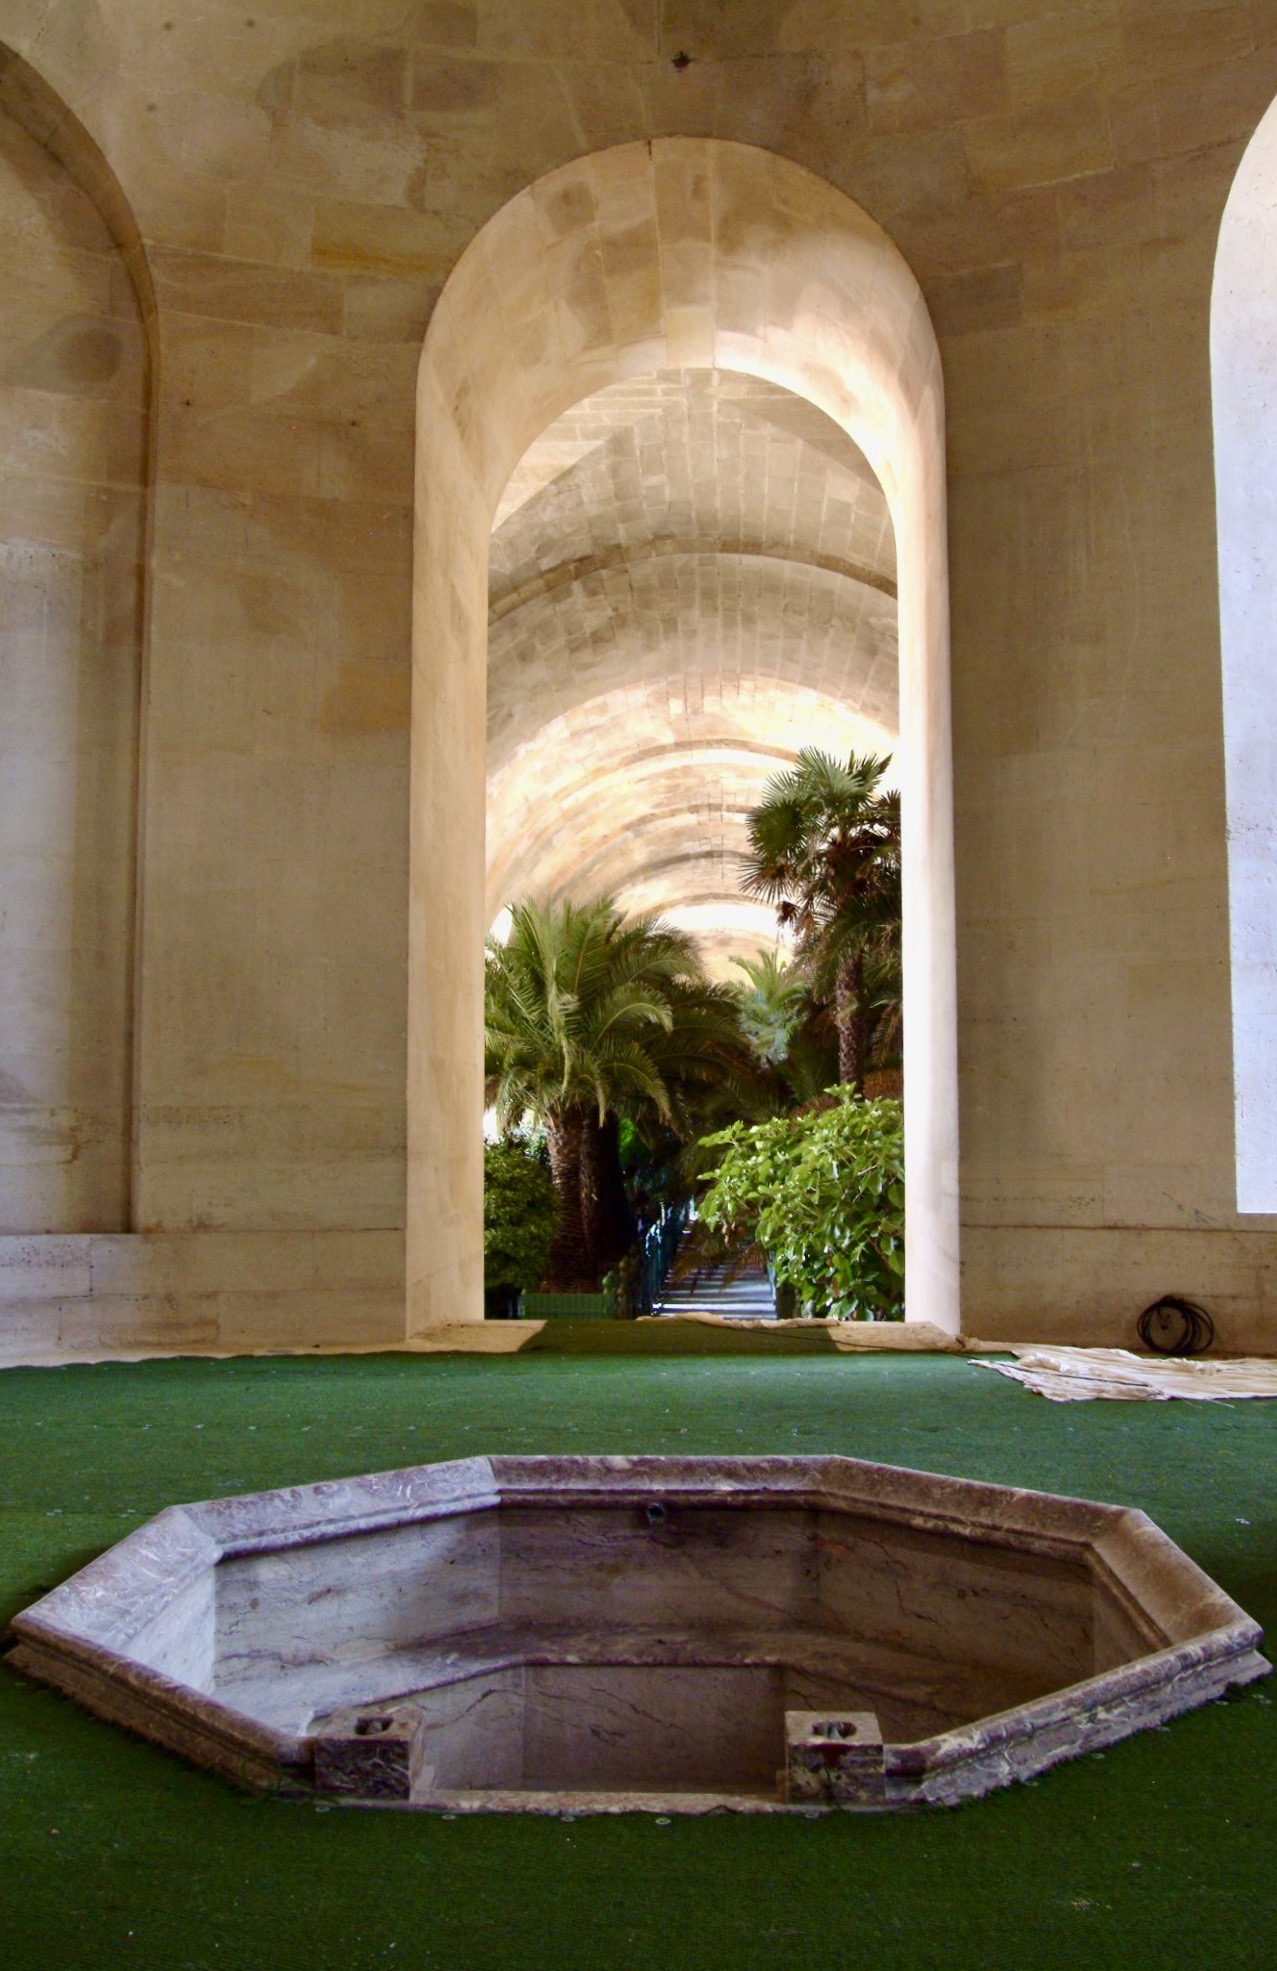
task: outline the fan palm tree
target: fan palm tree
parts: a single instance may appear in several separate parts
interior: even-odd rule
[[[794,934],[796,958],[816,989],[832,998],[838,1035],[840,1080],[861,1089],[876,1037],[881,1051],[899,1024],[900,862],[900,814],[898,794],[878,792],[887,758],[851,754],[845,763],[815,749],[803,749],[793,768],[771,778],[749,820],[750,851],[745,863],[744,888],[775,907],[779,923]]]
[[[744,974],[745,983],[736,987],[742,1027],[759,1061],[769,1066],[780,1065],[787,1057],[793,1032],[808,1006],[807,982],[798,969],[775,950],[760,949],[755,959],[735,957],[731,963]]]
[[[728,1075],[744,1054],[732,993],[705,981],[694,940],[651,916],[624,919],[610,898],[586,905],[521,903],[513,906],[507,942],[489,939],[486,984],[485,1068],[487,1098],[504,1130],[529,1115],[544,1127],[560,1212],[559,1228],[547,1270],[547,1283],[560,1288],[592,1286],[625,1239],[627,1214],[620,1182],[617,1119],[658,1119],[678,1129],[689,1128],[696,1090]]]

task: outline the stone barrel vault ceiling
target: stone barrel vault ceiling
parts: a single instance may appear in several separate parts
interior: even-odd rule
[[[713,970],[775,937],[772,913],[739,897],[738,874],[747,814],[769,778],[805,745],[890,752],[896,740],[898,699],[894,538],[885,498],[862,453],[821,411],[773,384],[722,371],[666,372],[606,389],[561,416],[531,448],[513,474],[496,514],[489,562],[488,916],[519,896],[614,895],[626,909],[659,910],[698,935]]]

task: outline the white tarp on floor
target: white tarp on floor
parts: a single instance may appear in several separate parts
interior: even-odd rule
[[[1015,1362],[980,1360],[974,1363],[1015,1380],[1034,1392],[1055,1401],[1114,1400],[1232,1400],[1277,1397],[1277,1361],[1260,1358],[1213,1360],[1141,1356],[1122,1349],[1035,1346],[1014,1348]]]

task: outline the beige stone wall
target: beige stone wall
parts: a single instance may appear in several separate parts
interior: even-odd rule
[[[176,247],[155,250],[164,385],[159,430],[147,788],[138,1222],[144,1228],[382,1227],[402,1222],[403,1058],[412,395],[422,322],[365,325],[347,314],[354,285],[335,275],[280,270]]]
[[[1277,1346],[1277,1316],[1269,1284],[1275,1220],[1237,1218],[1233,1174],[1220,686],[1208,354],[1209,291],[1220,214],[1243,144],[1277,88],[1277,48],[1263,9],[1116,9],[1064,38],[1065,21],[1025,21],[1006,35],[1008,114],[973,132],[968,157],[980,215],[1002,215],[996,266],[981,227],[952,226],[946,252],[968,263],[934,283],[948,387],[953,598],[966,1320],[980,1333],[1130,1340],[1134,1313],[1162,1291],[1188,1292],[1215,1310],[1229,1346]]]
[[[225,1355],[267,1349],[298,1352],[390,1347],[403,1338],[403,1238],[392,1232],[217,1232],[0,1236],[0,1368],[23,1362],[53,1362],[168,1353]]]
[[[181,10],[143,0],[0,0],[0,35],[45,77],[101,147],[137,218],[157,290],[161,360],[144,814],[138,1224],[249,1230],[398,1225],[404,1213],[408,695],[414,382],[423,333],[441,285],[483,223],[533,179],[588,151],[664,133],[763,145],[828,179],[884,227],[919,280],[939,337],[947,397],[956,773],[965,1322],[978,1331],[1122,1339],[1143,1300],[1175,1287],[1218,1308],[1227,1339],[1269,1339],[1274,1220],[1238,1220],[1233,1207],[1219,674],[1207,347],[1210,277],[1219,216],[1244,143],[1277,91],[1277,37],[1266,5],[1090,0],[752,0],[731,7],[610,0],[356,0]],[[473,678],[415,709],[421,722],[469,718]],[[455,924],[419,924],[442,973]],[[483,571],[463,569],[457,592],[478,607]],[[50,1112],[65,1100],[52,1076],[38,1098]]]

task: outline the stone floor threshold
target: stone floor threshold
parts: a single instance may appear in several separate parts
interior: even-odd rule
[[[456,1323],[399,1341],[370,1343],[318,1343],[307,1346],[281,1344],[232,1348],[158,1347],[152,1349],[97,1347],[65,1349],[0,1348],[0,1367],[52,1367],[192,1358],[215,1360],[276,1356],[305,1357],[411,1353],[458,1353],[490,1355],[518,1353],[547,1327],[545,1320]],[[952,1336],[927,1322],[875,1323],[800,1318],[784,1320],[735,1319],[705,1310],[686,1310],[675,1316],[640,1317],[636,1328],[667,1331],[681,1321],[742,1334],[825,1333],[839,1352],[915,1352],[956,1354],[1011,1353],[1012,1344]]]
[[[870,1323],[805,1318],[775,1319],[763,1323],[749,1317],[735,1318],[707,1310],[681,1309],[677,1315],[641,1316],[633,1325],[639,1330],[668,1331],[672,1325],[683,1322],[745,1335],[774,1335],[780,1332],[827,1334],[834,1347],[844,1352],[1009,1353],[1011,1344],[951,1335],[928,1322]],[[548,1325],[540,1320],[483,1324],[473,1323],[438,1329],[406,1345],[421,1352],[515,1353]]]

